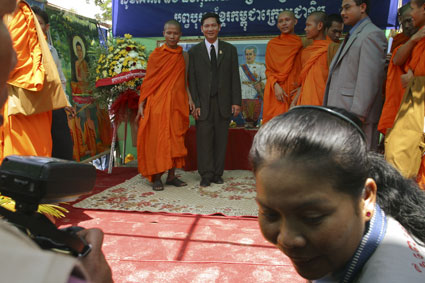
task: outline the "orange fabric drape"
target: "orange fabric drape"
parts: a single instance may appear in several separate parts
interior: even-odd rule
[[[81,126],[81,120],[78,116],[74,116],[76,117],[68,118],[68,124],[73,142],[73,159],[79,162],[81,158],[81,157],[86,155],[86,147],[84,144],[83,132]]]
[[[111,145],[112,137],[112,128],[110,119],[107,111],[98,107],[97,108],[97,112],[96,112],[98,123],[99,132],[100,136],[100,141],[101,139],[103,147],[105,148]]]
[[[86,144],[90,155],[92,156],[96,155],[97,150],[96,143],[96,135],[95,126],[93,120],[87,118],[86,122],[84,124],[84,138],[85,144]]]
[[[17,56],[17,64],[10,74],[8,82],[11,88],[15,87],[21,89],[25,89],[37,93],[45,87],[44,83],[46,74],[43,64],[43,58],[42,49],[36,29],[36,25],[35,18],[28,4],[24,2],[20,2],[16,11],[11,20],[7,24]],[[20,114],[10,115],[10,110],[14,105],[7,101],[0,111],[3,115],[4,119],[3,125],[0,128],[0,139],[1,145],[0,156],[0,160],[9,155],[22,155],[51,156],[52,147],[51,128],[52,115],[50,111],[45,111],[41,113],[29,115]]]
[[[404,33],[399,33],[393,37],[393,42],[391,48],[391,53],[394,53],[395,49],[405,43],[409,40],[409,37],[403,34]]]
[[[267,81],[264,93],[263,118],[263,123],[265,123],[274,117],[287,111],[292,101],[292,97],[287,97],[284,102],[278,101],[275,96],[274,85],[277,82],[289,96],[293,90],[299,86],[298,81],[298,76],[301,69],[301,56],[302,42],[299,36],[291,34],[282,34],[268,42],[266,53],[266,71]]]
[[[401,77],[406,71],[404,66],[397,66],[393,64],[393,59],[396,54],[398,50],[401,46],[398,46],[393,52],[389,65],[387,75],[386,85],[385,90],[385,100],[378,126],[378,129],[381,133],[386,134],[387,129],[392,128],[402,100],[405,90],[402,86]]]
[[[31,8],[25,3],[21,1],[18,5],[18,9],[15,13],[13,19],[9,22],[8,27],[13,42],[13,46],[16,51],[17,57],[17,63],[15,69],[11,72],[7,83],[11,85],[33,91],[40,91],[43,87],[45,75],[45,71],[42,60],[42,51],[37,34],[35,21]]]
[[[142,175],[152,181],[153,175],[164,172],[172,168],[180,168],[184,166],[184,159],[187,154],[187,150],[184,144],[184,137],[189,127],[189,112],[188,97],[185,85],[185,63],[182,52],[182,48],[180,46],[175,49],[170,48],[164,45],[155,49],[149,58],[146,76],[142,85],[139,103],[146,99],[144,114],[144,118],[140,118],[137,139],[138,170]]]
[[[0,163],[7,155],[40,156],[50,157],[52,150],[51,126],[52,118],[52,112],[50,111],[45,112],[28,116],[21,114],[12,115],[8,116],[8,105],[7,102],[1,110],[4,118],[3,124],[0,128],[0,140],[1,144]]]
[[[332,62],[332,61],[336,54],[339,48],[341,43],[339,43],[331,42],[329,46],[328,47],[328,52],[327,56],[328,60],[328,68],[329,68]]]
[[[328,65],[328,49],[331,42],[330,40],[315,40],[312,45],[309,46],[302,50],[301,57],[302,68],[299,79],[302,89],[296,105],[322,105],[329,70]]]

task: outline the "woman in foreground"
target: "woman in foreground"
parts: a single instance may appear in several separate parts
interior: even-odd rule
[[[376,154],[367,152],[364,134],[358,125],[337,110],[314,106],[302,106],[294,108],[285,114],[274,118],[261,128],[255,137],[250,155],[256,177],[260,227],[265,238],[276,246],[290,258],[296,270],[302,277],[317,282],[425,282],[425,193],[418,188],[414,182],[403,178],[399,173]]]

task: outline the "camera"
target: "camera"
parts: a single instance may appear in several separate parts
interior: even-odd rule
[[[90,252],[91,247],[75,233],[83,228],[78,227],[71,227],[64,229],[59,229],[44,215],[37,212],[39,204],[64,202],[75,200],[79,196],[91,192],[94,186],[96,178],[96,170],[92,165],[53,158],[29,156],[18,156],[13,155],[5,157],[0,167],[0,191],[1,195],[9,197],[15,201],[15,213],[0,206],[0,215],[20,229],[36,242],[43,249],[48,249],[77,256],[84,256]]]

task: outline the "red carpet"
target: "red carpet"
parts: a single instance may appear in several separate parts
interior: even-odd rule
[[[288,259],[279,251],[264,240],[259,230],[256,218],[188,215],[107,211],[85,210],[68,207],[70,211],[67,218],[59,221],[58,226],[78,225],[86,228],[97,227],[102,229],[105,233],[104,251],[112,269],[115,282],[306,282],[297,275]],[[135,168],[115,168],[112,175],[99,172],[94,192],[96,193],[134,176],[137,172]]]

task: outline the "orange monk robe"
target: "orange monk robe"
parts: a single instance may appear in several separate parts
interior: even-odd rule
[[[149,58],[146,76],[142,84],[139,104],[146,99],[144,111],[144,118],[140,118],[137,139],[137,146],[138,168],[140,173],[145,177],[152,181],[153,175],[164,172],[172,168],[179,168],[183,167],[185,163],[184,159],[187,154],[187,150],[184,144],[184,140],[185,134],[189,127],[189,110],[188,97],[185,84],[185,62],[180,45],[175,49],[171,49],[164,44],[153,51]]]
[[[385,135],[388,128],[392,128],[402,100],[405,90],[402,86],[401,76],[406,73],[405,66],[400,66],[394,65],[393,60],[394,57],[401,45],[399,45],[393,52],[389,65],[387,75],[386,85],[385,90],[385,100],[378,126],[378,130]]]
[[[267,81],[264,93],[263,116],[263,123],[265,123],[274,117],[287,111],[292,101],[293,94],[290,93],[299,86],[298,82],[298,78],[301,67],[301,56],[302,42],[299,36],[291,34],[282,34],[268,42],[266,53],[266,71]],[[276,82],[280,85],[288,96],[283,102],[277,100],[275,96],[274,86]]]
[[[329,71],[328,64],[328,48],[331,43],[331,40],[315,40],[312,44],[302,50],[301,57],[302,69],[300,75],[301,91],[296,105],[316,105],[320,106],[323,105],[323,99],[327,80]]]
[[[425,38],[422,38],[416,45],[412,51],[411,55],[407,64],[407,69],[411,69],[413,72],[415,77],[420,77],[425,76]],[[417,181],[419,185],[422,189],[425,189],[425,157],[422,157],[422,162],[417,177]]]
[[[402,33],[399,33],[393,37],[393,42],[390,51],[392,53],[394,53],[396,48],[407,42],[409,39],[410,38]]]
[[[17,54],[17,63],[14,69],[11,73],[7,83],[12,86],[32,91],[39,91],[44,88],[45,71],[42,61],[43,56],[42,49],[36,29],[35,17],[32,12],[28,4],[24,2],[19,2],[18,8],[13,17],[7,24],[10,33],[14,48]],[[19,114],[9,115],[12,107],[9,100],[1,110],[5,119],[3,124],[0,128],[1,147],[0,154],[0,160],[9,155],[24,155],[51,156],[52,142],[50,129],[52,116],[50,111],[29,115]]]
[[[111,122],[107,111],[98,107],[97,106],[96,116],[97,114],[98,125],[101,143],[102,142],[103,147],[107,147],[111,145],[112,137],[112,131]]]
[[[23,2],[18,3],[19,8],[8,25],[9,30],[17,56],[17,63],[14,69],[9,76],[8,84],[18,87],[33,91],[40,91],[44,85],[45,71],[42,60],[42,52],[36,29],[35,19],[29,6]]]
[[[338,43],[331,41],[331,42],[328,47],[327,60],[328,64],[328,68],[329,68],[331,63],[337,52],[341,44],[341,43],[338,42]],[[328,37],[330,36],[326,36],[327,40],[332,40]]]
[[[68,124],[73,142],[73,159],[79,162],[81,158],[82,157],[86,155],[86,148],[84,144],[83,136],[83,132],[81,126],[81,120],[77,115],[71,118],[68,118]]]
[[[97,148],[96,139],[96,132],[94,122],[91,118],[87,117],[86,121],[84,124],[84,140],[87,146],[89,154],[92,156],[96,155]]]

